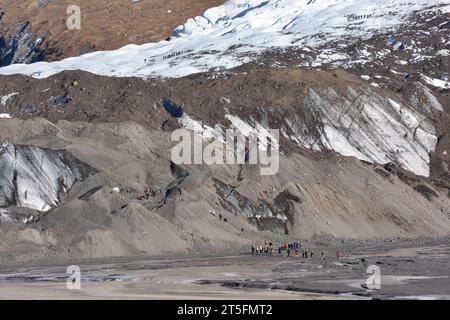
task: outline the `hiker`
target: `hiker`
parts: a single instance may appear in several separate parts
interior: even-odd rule
[[[325,260],[325,256],[323,250],[321,253],[321,260]]]
[[[310,255],[311,258],[313,258],[314,253],[315,252],[311,250]]]
[[[287,250],[287,257],[290,257],[291,250],[289,247]]]
[[[251,247],[252,255],[255,255],[255,247],[253,246]]]
[[[336,252],[336,257],[338,261],[341,255],[341,253],[338,249]]]
[[[222,220],[222,215],[223,214],[219,213],[219,220]]]
[[[281,254],[282,252],[282,248],[280,245],[278,248],[278,254]]]

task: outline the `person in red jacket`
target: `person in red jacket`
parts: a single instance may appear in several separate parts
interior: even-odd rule
[[[336,252],[336,257],[338,261],[341,255],[341,253],[338,249]]]

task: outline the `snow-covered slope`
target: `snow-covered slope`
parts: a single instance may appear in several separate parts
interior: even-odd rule
[[[450,0],[268,0],[231,0],[221,6],[210,9],[202,16],[191,19],[176,29],[170,41],[140,45],[128,45],[118,50],[106,52],[95,52],[78,57],[50,63],[41,62],[29,65],[13,65],[0,69],[0,74],[27,74],[36,77],[46,77],[64,70],[79,69],[102,75],[113,76],[162,77],[179,77],[213,68],[231,68],[249,61],[265,49],[276,48],[312,48],[328,43],[333,43],[337,46],[344,46],[354,38],[370,38],[375,32],[386,32],[408,22],[408,18],[415,10],[450,12]],[[333,60],[335,54],[326,58]]]

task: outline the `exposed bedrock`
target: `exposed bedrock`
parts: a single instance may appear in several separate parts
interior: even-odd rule
[[[22,22],[13,26],[8,33],[0,37],[0,67],[1,67],[16,63],[30,63],[44,60],[44,54],[40,48],[43,40],[39,38],[35,40],[31,30],[31,24],[28,22]]]
[[[214,185],[219,196],[221,205],[228,211],[238,214],[246,218],[257,226],[259,230],[267,230],[281,234],[289,234],[287,223],[292,226],[295,222],[295,210],[292,202],[300,202],[299,198],[293,195],[286,190],[280,193],[273,199],[273,203],[269,202],[265,199],[260,199],[259,204],[255,205],[250,199],[236,191],[236,187],[227,184],[213,177]]]

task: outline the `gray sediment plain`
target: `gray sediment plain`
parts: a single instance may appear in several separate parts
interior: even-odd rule
[[[79,262],[81,273],[81,289],[69,290],[66,285],[69,276],[66,272],[67,266],[13,266],[0,270],[0,299],[7,299],[218,299],[222,300],[235,299],[267,300],[272,299],[346,299],[365,300],[378,299],[425,300],[450,299],[450,276],[448,270],[450,248],[447,239],[405,240],[393,243],[379,242],[356,242],[305,241],[304,245],[317,253],[313,258],[304,258],[294,255],[290,257],[276,253],[263,255],[252,255],[246,252],[226,253],[222,255],[200,256],[161,256],[148,259],[101,259]],[[381,281],[379,289],[370,289],[367,285],[367,267],[374,264],[380,268]],[[333,252],[336,247],[342,250],[343,256],[337,261]],[[320,251],[325,251],[325,260],[320,259]]]

